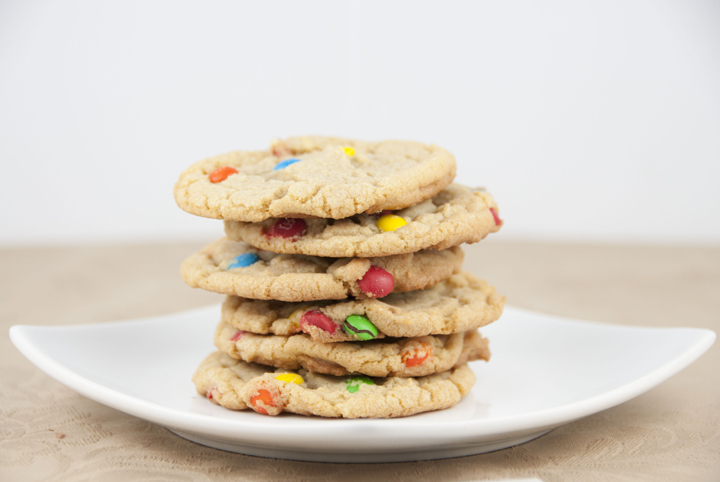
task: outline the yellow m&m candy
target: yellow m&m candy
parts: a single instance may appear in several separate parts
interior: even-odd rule
[[[350,156],[354,156],[355,155],[355,151],[354,148],[350,147],[344,147],[344,149],[343,149],[346,155]]]
[[[289,383],[294,383],[299,385],[304,382],[303,378],[299,375],[292,373],[282,373],[284,374],[277,375],[274,379]]]
[[[402,217],[395,215],[391,214],[387,214],[380,217],[376,222],[376,226],[383,232],[394,231],[406,225],[407,223]]]

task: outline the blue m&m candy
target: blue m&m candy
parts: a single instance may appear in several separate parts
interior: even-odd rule
[[[291,159],[287,159],[279,163],[274,166],[273,170],[278,170],[283,169],[295,163],[300,162],[300,159],[292,158]]]
[[[248,253],[244,253],[232,259],[227,269],[242,268],[247,267],[260,260],[259,256],[255,253],[250,252]]]

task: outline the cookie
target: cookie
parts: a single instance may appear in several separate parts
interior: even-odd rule
[[[406,377],[424,376],[447,370],[467,362],[480,359],[489,360],[488,342],[476,330],[458,334],[395,339],[391,338],[361,342],[321,343],[303,334],[287,336],[273,335],[260,335],[238,330],[222,320],[215,332],[215,346],[221,351],[244,361],[290,369],[305,369],[312,372],[341,376],[351,374],[360,374],[377,377],[395,376]]]
[[[407,141],[368,142],[328,137],[298,137],[276,142],[268,151],[232,152],[198,162],[182,173],[175,185],[174,194],[178,206],[189,213],[210,218],[251,222],[257,222],[270,218],[288,218],[313,217],[342,219],[363,212],[373,213],[388,209],[400,209],[418,203],[435,195],[451,183],[455,175],[456,163],[453,155],[440,147]]]
[[[458,333],[478,328],[497,320],[502,313],[506,297],[498,294],[492,286],[466,272],[461,272],[427,290],[392,294],[381,299],[350,300],[341,302],[294,303],[253,300],[237,297],[227,297],[222,308],[222,320],[239,330],[260,334],[291,335],[303,332],[319,342],[335,342],[365,340],[386,337],[412,337]]]
[[[284,411],[298,414],[340,418],[385,418],[406,416],[429,411],[450,408],[469,392],[475,382],[475,375],[466,364],[451,370],[420,378],[372,378],[361,376],[337,377],[312,373],[302,370],[294,372],[236,360],[221,352],[215,352],[205,359],[194,374],[193,379],[197,392],[217,404],[233,410],[243,410],[249,408],[266,415],[276,415]]]
[[[383,297],[392,292],[404,292],[428,288],[446,279],[459,270],[464,255],[459,246],[440,251],[426,250],[415,253],[385,257],[367,258],[331,258],[301,255],[281,254],[258,250],[244,243],[224,238],[211,244],[185,260],[181,269],[182,278],[188,285],[219,293],[261,300],[304,301],[346,299],[349,295],[356,298]]]
[[[453,184],[431,199],[393,213],[386,212],[379,216],[364,213],[340,220],[331,220],[319,218],[293,219],[269,219],[259,223],[251,223],[232,221],[225,221],[225,232],[230,239],[245,242],[258,248],[280,253],[335,257],[364,257],[387,256],[414,252],[425,249],[441,250],[464,243],[474,243],[481,240],[490,233],[498,231],[502,225],[494,198],[484,190],[474,190],[457,184]]]

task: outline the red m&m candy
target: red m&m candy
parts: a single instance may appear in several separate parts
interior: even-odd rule
[[[366,295],[377,298],[386,296],[392,292],[394,287],[394,278],[392,274],[377,266],[371,266],[362,279],[358,280],[358,284],[360,288]]]
[[[503,222],[500,218],[498,213],[496,209],[491,207],[492,208],[489,208],[493,216],[495,224],[496,225],[498,226],[502,224]]]
[[[233,335],[234,336],[230,339],[235,342],[239,340],[246,332],[247,331],[238,331]]]
[[[292,238],[304,235],[306,230],[306,224],[304,220],[292,218],[282,218],[276,220],[272,226],[263,233],[267,236],[272,237]]]
[[[233,167],[229,166],[225,166],[219,168],[214,171],[208,176],[209,180],[213,183],[217,183],[227,179],[230,175],[238,173],[237,169]]]
[[[306,327],[309,326],[314,326],[326,332],[335,333],[337,326],[332,320],[320,311],[310,311],[303,314],[300,321],[300,326],[303,331],[307,332]]]

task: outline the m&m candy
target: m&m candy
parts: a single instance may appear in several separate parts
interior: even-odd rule
[[[314,326],[324,331],[332,334],[336,332],[337,326],[332,320],[320,311],[310,311],[303,314],[300,321],[300,328],[307,333],[306,326]]]
[[[306,230],[306,224],[303,219],[289,218],[282,218],[276,220],[273,225],[264,232],[265,236],[274,237],[291,238],[304,235]]]
[[[343,322],[343,328],[346,333],[360,340],[366,341],[371,340],[377,337],[379,333],[379,331],[370,321],[367,317],[360,315],[351,315]]]
[[[231,337],[231,341],[237,342],[246,332],[247,331],[238,331]]]
[[[274,378],[277,380],[289,383],[294,383],[300,385],[305,381],[300,375],[293,373],[284,373],[279,375]]]
[[[256,394],[250,398],[250,403],[255,411],[264,415],[268,415],[267,410],[262,406],[258,403],[261,402],[266,406],[275,407],[276,405],[271,393],[267,390],[263,389],[259,389]]]
[[[287,159],[277,164],[273,167],[273,170],[280,170],[285,168],[295,163],[300,162],[300,159],[292,158],[291,159]]]
[[[387,232],[394,231],[406,225],[407,223],[402,217],[395,215],[391,214],[387,214],[380,217],[376,222],[376,226],[383,232]]]
[[[386,296],[392,292],[394,287],[394,278],[392,274],[377,266],[371,266],[362,278],[358,282],[359,287],[366,295],[377,298]]]
[[[250,266],[260,260],[259,256],[253,252],[247,252],[249,253],[244,253],[233,258],[228,266],[228,269],[241,268]]]
[[[225,180],[231,175],[238,173],[237,169],[233,167],[229,166],[223,166],[210,173],[208,177],[211,183],[218,183]]]
[[[500,218],[498,213],[496,209],[491,207],[492,208],[489,208],[493,216],[495,224],[496,225],[498,226],[502,224],[503,222]]]
[[[306,307],[300,307],[292,312],[288,317],[287,319],[291,321],[294,327],[295,326],[299,326],[300,318],[303,315],[300,313],[304,312],[305,308]]]
[[[350,147],[344,147],[344,149],[343,149],[346,155],[350,156],[354,156],[355,155],[355,151],[354,148]]]
[[[348,392],[353,393],[357,392],[361,385],[365,384],[370,385],[376,385],[371,378],[364,376],[356,376],[346,380],[346,388]]]
[[[413,367],[421,365],[424,362],[432,355],[432,346],[426,343],[422,342],[419,345],[412,348],[401,355],[401,359],[406,367]]]

